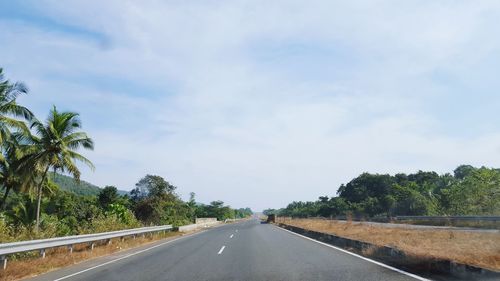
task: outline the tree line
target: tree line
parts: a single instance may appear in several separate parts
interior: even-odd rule
[[[0,192],[0,242],[105,231],[155,224],[169,224],[180,225],[190,223],[197,217],[206,216],[221,219],[246,217],[252,214],[250,209],[233,209],[219,200],[206,205],[195,202],[194,192],[188,202],[184,202],[176,193],[177,188],[158,175],[147,175],[140,180],[130,194],[120,195],[116,187],[107,186],[96,195],[81,195],[60,189],[54,180],[61,178],[61,174],[72,176],[78,187],[81,173],[76,163],[82,163],[94,170],[94,164],[78,152],[82,149],[93,150],[94,141],[83,131],[79,114],[75,112],[58,110],[55,105],[51,108],[46,119],[42,122],[27,108],[17,103],[17,97],[28,94],[28,89],[23,83],[10,81],[4,77],[3,69],[0,68]]]
[[[315,201],[296,201],[289,204],[284,208],[276,210],[272,209],[265,210],[264,214],[277,214],[282,216],[303,217],[333,217],[340,216],[371,217],[383,216],[387,217],[411,215],[500,215],[500,169],[482,167],[478,168],[468,165],[461,165],[454,170],[452,174],[448,173],[440,175],[432,171],[419,171],[413,174],[400,173],[395,175],[363,173],[346,184],[342,184],[338,189],[336,196],[321,196]]]

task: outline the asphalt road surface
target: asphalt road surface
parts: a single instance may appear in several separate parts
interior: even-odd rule
[[[302,237],[272,225],[262,224],[256,219],[238,223],[225,225],[165,242],[160,242],[130,251],[86,262],[42,275],[30,280],[90,280],[97,281],[114,280],[118,281],[139,280],[298,280],[405,280],[425,280],[414,276],[388,268]]]

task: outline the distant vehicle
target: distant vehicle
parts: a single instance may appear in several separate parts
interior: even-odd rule
[[[272,214],[268,215],[267,219],[267,223],[274,223],[276,218],[276,215],[275,214]]]

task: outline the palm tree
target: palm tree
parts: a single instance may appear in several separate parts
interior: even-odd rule
[[[16,129],[19,133],[30,134],[25,122],[11,117],[22,117],[28,121],[32,119],[33,115],[28,109],[17,104],[16,100],[19,95],[28,93],[25,85],[21,83],[11,83],[3,77],[3,69],[0,67],[0,158],[0,187],[5,189],[2,201],[0,203],[0,211],[4,208],[7,196],[11,190],[19,191],[27,189],[27,184],[32,177],[28,174],[20,177],[20,157],[16,137],[12,135],[10,129]]]
[[[0,161],[0,185],[5,189],[3,197],[0,203],[0,210],[4,209],[9,192],[13,190],[17,192],[29,190],[31,185],[34,183],[34,173],[22,169],[22,157],[15,133],[10,138],[3,143],[3,157]]]
[[[0,145],[10,136],[10,128],[14,128],[28,133],[28,128],[24,122],[10,117],[10,116],[17,117],[21,117],[29,121],[32,119],[33,115],[30,110],[16,103],[16,98],[21,94],[26,94],[28,90],[24,84],[18,82],[13,84],[4,78],[3,69],[0,67]]]
[[[34,133],[27,138],[24,148],[25,156],[22,160],[29,165],[31,171],[35,171],[39,176],[40,180],[37,185],[36,190],[37,197],[36,220],[36,229],[38,230],[40,219],[40,208],[42,196],[42,188],[47,178],[47,174],[50,168],[71,174],[77,182],[79,181],[80,172],[74,161],[79,161],[87,165],[93,170],[94,168],[92,162],[80,154],[75,151],[81,147],[88,149],[93,150],[94,144],[91,138],[89,138],[85,132],[78,131],[81,127],[81,123],[78,114],[73,112],[59,112],[54,105],[45,123],[45,124],[34,118],[30,126]]]
[[[22,200],[17,201],[17,202],[13,207],[4,213],[9,217],[11,221],[15,222],[16,225],[22,225],[27,227],[31,227],[35,219],[34,216],[35,203],[33,198],[29,195],[23,194],[22,196]]]

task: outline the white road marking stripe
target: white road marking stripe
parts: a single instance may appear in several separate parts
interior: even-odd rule
[[[199,232],[194,234],[182,237],[162,243],[143,250],[126,255],[121,257],[114,260],[109,261],[80,271],[57,279],[54,279],[54,281],[58,281],[66,279],[80,274],[100,267],[116,262],[121,260],[150,250],[179,240],[190,237],[200,234],[205,232]]]
[[[231,233],[230,238],[233,238],[234,234],[232,234]]]
[[[421,281],[432,281],[429,279],[427,279],[411,273],[398,269],[380,262],[370,259],[354,253],[348,251],[329,244],[316,240],[300,234],[291,231],[280,227],[277,227],[280,229],[303,238],[323,245],[337,250],[356,257],[383,267],[397,272],[411,277]]]
[[[224,251],[225,247],[226,246],[221,246],[223,247],[219,250],[218,255],[219,255]]]

